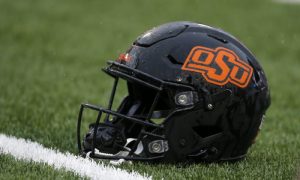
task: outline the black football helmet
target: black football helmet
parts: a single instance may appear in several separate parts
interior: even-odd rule
[[[221,30],[206,25],[190,22],[173,22],[153,28],[137,38],[126,53],[122,54],[114,61],[109,61],[107,67],[102,70],[114,79],[114,84],[107,108],[89,104],[82,104],[79,113],[77,128],[78,148],[83,155],[89,154],[91,158],[109,159],[116,160],[118,159],[173,163],[182,162],[210,162],[236,160],[245,157],[248,149],[254,141],[264,117],[266,111],[270,104],[270,94],[265,73],[255,57],[244,45],[231,35]],[[126,80],[128,90],[128,94],[118,106],[117,110],[111,110],[119,78]],[[83,112],[86,108],[97,111],[98,115],[94,123],[90,124],[89,130],[85,136],[81,137],[81,124]]]

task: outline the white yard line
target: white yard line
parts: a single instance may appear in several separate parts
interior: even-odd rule
[[[95,161],[76,156],[69,153],[62,153],[56,150],[46,148],[42,146],[42,145],[32,141],[5,135],[0,133],[0,154],[6,154],[10,155],[19,160],[31,161],[39,163],[43,163],[53,167],[56,169],[62,169],[73,172],[78,175],[84,177],[88,177],[92,179],[102,179],[106,180],[115,179],[137,180],[152,179],[149,177],[143,176],[135,172],[128,173],[127,171],[112,167],[105,166],[101,163],[96,163]]]
[[[300,4],[300,0],[273,0],[276,2],[280,3],[293,4]]]

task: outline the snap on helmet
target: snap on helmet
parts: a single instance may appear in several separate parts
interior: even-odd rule
[[[186,162],[204,162],[237,160],[243,158],[256,137],[266,111],[270,104],[270,95],[266,77],[264,71],[255,57],[243,44],[231,35],[221,30],[206,25],[190,22],[173,22],[153,28],[137,38],[126,53],[122,54],[115,61],[109,61],[107,67],[102,70],[114,79],[114,85],[112,89],[108,107],[103,107],[90,104],[82,104],[79,112],[77,134],[79,151],[84,155],[89,154],[91,158],[110,159],[119,159],[169,163]],[[84,137],[81,137],[81,123],[84,109],[91,109],[97,111],[98,115],[94,122],[90,125],[89,130]],[[111,109],[119,80],[124,79],[127,84],[128,93],[115,111]]]

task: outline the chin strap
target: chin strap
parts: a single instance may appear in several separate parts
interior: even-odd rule
[[[114,156],[124,156],[124,157],[129,155],[130,150],[131,152],[131,148],[132,144],[138,139],[132,138],[128,138],[126,143],[123,148],[125,150],[122,150],[114,154],[110,153],[102,152],[98,150],[100,149],[96,148],[95,149],[95,154],[105,156],[109,156],[107,157]],[[142,142],[140,142],[137,147],[134,153],[135,155],[139,155],[143,152],[144,148]],[[93,151],[89,151],[85,154],[88,156]]]
[[[120,151],[114,154],[107,153],[101,152],[100,153],[99,149],[95,148],[94,154],[97,155],[99,155],[109,157],[117,156],[124,157],[128,156],[130,151],[131,151],[131,147],[137,139],[133,138],[128,138],[126,143],[124,147],[123,146],[124,150],[122,151]],[[135,155],[139,155],[143,152],[144,148],[142,142],[139,142],[139,143],[134,153]],[[110,160],[110,163],[114,165],[119,165],[125,162],[130,162],[131,164],[131,161],[127,161],[124,159],[120,159],[118,160]],[[90,151],[86,153],[86,157],[89,157],[90,159],[92,151]]]

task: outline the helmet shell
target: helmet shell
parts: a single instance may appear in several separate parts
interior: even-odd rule
[[[270,99],[269,90],[265,74],[254,55],[239,41],[236,38],[222,30],[205,25],[191,22],[173,22],[153,28],[137,38],[127,53],[131,61],[119,61],[122,63],[165,81],[189,85],[198,90],[200,98],[205,98],[219,93],[220,94],[227,90],[231,92],[229,97],[213,102],[213,110],[209,110],[205,108],[193,108],[175,112],[169,116],[165,122],[167,128],[166,133],[170,148],[167,157],[168,161],[182,161],[187,160],[188,155],[198,153],[204,149],[211,151],[206,153],[206,160],[223,160],[238,159],[244,156],[256,136],[264,114],[270,103]],[[217,57],[222,51],[233,55],[235,63],[225,55],[222,60],[226,64],[227,72],[227,80],[219,81],[210,80],[207,72],[196,69],[189,69],[184,67],[189,63],[193,61],[199,64],[214,70],[213,74],[220,77],[226,69],[222,68],[216,61]],[[248,82],[238,84],[231,79],[233,72],[236,67],[239,67],[235,74],[236,79],[241,79],[244,74]],[[194,55],[198,52],[198,56]],[[219,134],[220,136],[213,138]]]
[[[243,158],[246,154],[248,149],[254,141],[266,111],[270,104],[270,92],[265,74],[257,59],[243,44],[231,35],[221,30],[206,25],[190,22],[173,22],[153,28],[137,38],[125,54],[120,55],[116,62],[110,62],[108,67],[103,70],[116,79],[113,87],[108,108],[103,108],[89,104],[82,104],[78,120],[78,147],[81,152],[80,129],[83,108],[89,108],[99,112],[95,125],[90,126],[90,131],[84,140],[84,151],[92,151],[95,158],[153,161],[172,162],[188,162],[234,160]],[[120,104],[116,111],[111,109],[119,78],[123,78],[127,81],[128,89],[128,94]],[[115,154],[111,156],[94,154],[95,148],[104,153]],[[102,113],[106,114],[104,122],[99,124]],[[158,119],[162,119],[161,124],[154,121]],[[136,139],[134,143],[129,143],[132,139]],[[92,131],[94,135],[89,137]]]

